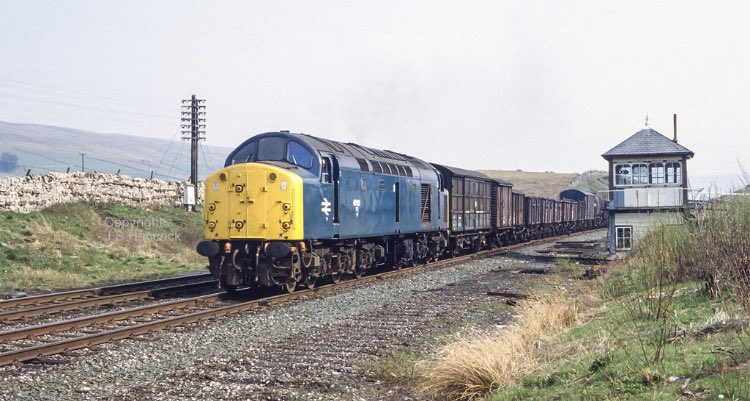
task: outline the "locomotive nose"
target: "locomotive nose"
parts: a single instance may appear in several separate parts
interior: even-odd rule
[[[224,168],[206,178],[204,237],[208,240],[250,239],[271,240],[298,240],[304,238],[303,227],[303,197],[301,177],[287,170],[275,166],[258,163],[243,163]]]

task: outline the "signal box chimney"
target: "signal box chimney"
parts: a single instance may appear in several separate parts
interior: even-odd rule
[[[673,142],[677,143],[678,142],[677,137],[677,115],[675,114],[673,114],[673,119],[674,133]]]

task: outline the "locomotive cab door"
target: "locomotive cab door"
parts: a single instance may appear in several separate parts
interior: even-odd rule
[[[334,217],[334,224],[336,225],[340,224],[340,173],[339,165],[335,156],[331,155],[332,167],[333,188],[334,192],[334,211],[333,209]],[[338,230],[338,228],[335,229]]]
[[[322,190],[328,211],[331,215],[332,225],[332,233],[334,238],[339,237],[340,223],[340,198],[339,194],[340,178],[340,172],[338,163],[336,157],[332,154],[323,154],[322,159],[321,184]],[[331,202],[326,202],[328,199]]]

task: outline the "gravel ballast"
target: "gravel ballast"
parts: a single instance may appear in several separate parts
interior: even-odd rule
[[[534,292],[555,284],[548,276],[517,274],[512,270],[522,267],[545,264],[500,256],[439,269],[323,296],[315,296],[254,311],[139,338],[105,345],[72,357],[55,357],[67,363],[0,368],[0,400],[59,400],[98,399],[137,400],[147,399],[170,400],[248,399],[269,400],[335,400],[408,399],[409,395],[378,381],[363,368],[367,362],[404,350],[419,353],[429,351],[435,341],[468,325],[490,326],[507,324],[512,319],[512,309],[487,308],[500,302],[499,298],[487,296],[487,292],[500,288],[523,292]],[[580,239],[589,239],[593,234],[587,233]],[[565,239],[579,239],[577,235]],[[599,238],[605,233],[597,231]]]

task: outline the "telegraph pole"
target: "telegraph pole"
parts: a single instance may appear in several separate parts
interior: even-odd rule
[[[80,171],[85,172],[84,162],[85,158],[85,153],[79,153],[81,156],[82,166],[82,170]]]
[[[191,99],[182,100],[182,119],[181,117],[182,140],[191,140],[191,170],[190,183],[197,186],[198,180],[198,140],[205,140],[205,99],[197,99],[195,95],[192,95]]]
[[[205,140],[205,99],[198,99],[193,94],[191,98],[182,100],[182,116],[181,120],[182,140],[190,140],[191,144],[191,168],[190,185],[186,185],[185,190],[184,203],[187,210],[195,211],[196,193],[198,182],[198,140]]]

